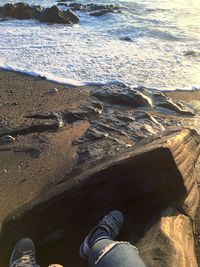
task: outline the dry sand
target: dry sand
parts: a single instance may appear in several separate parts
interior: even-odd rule
[[[48,187],[53,185],[55,181],[59,181],[72,167],[75,162],[76,147],[71,145],[71,141],[80,137],[88,127],[88,122],[84,122],[73,126],[65,126],[58,133],[51,132],[37,133],[20,136],[16,136],[16,140],[12,146],[19,152],[15,153],[11,150],[7,151],[4,147],[0,147],[0,186],[1,190],[0,195],[0,225],[6,216],[13,210],[30,201],[36,196],[47,190]],[[0,127],[4,125],[8,125],[12,127],[16,127],[33,123],[33,119],[27,119],[26,116],[33,113],[47,111],[59,111],[77,108],[83,100],[88,97],[85,89],[69,87],[48,82],[39,78],[34,78],[13,72],[4,71],[0,71]],[[42,151],[39,158],[32,155],[32,148],[36,148]],[[45,93],[56,87],[59,93],[53,95]],[[26,153],[22,151],[25,147]]]

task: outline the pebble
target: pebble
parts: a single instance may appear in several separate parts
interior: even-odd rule
[[[129,37],[124,37],[122,38],[121,39],[121,40],[129,42],[133,42],[133,40]]]
[[[52,88],[54,89],[50,90],[49,94],[50,92],[50,94],[54,94],[58,93],[58,89],[56,88]]]
[[[15,138],[10,135],[6,135],[0,138],[0,144],[7,144],[11,143],[15,141]]]

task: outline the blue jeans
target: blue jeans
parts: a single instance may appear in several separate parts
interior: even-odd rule
[[[126,242],[119,242],[107,239],[103,239],[98,241],[97,241],[92,248],[90,252],[89,259],[89,266],[92,267],[146,267],[139,255],[136,247],[132,246],[130,243]]]

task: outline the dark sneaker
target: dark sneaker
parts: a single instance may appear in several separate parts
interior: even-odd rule
[[[32,240],[28,238],[24,238],[20,240],[19,240],[14,249],[11,256],[10,260],[9,267],[38,267],[40,266],[36,264],[35,253],[35,248],[34,244]]]
[[[98,241],[102,239],[109,239],[113,240],[117,238],[120,232],[123,225],[124,218],[123,214],[119,211],[115,210],[106,215],[103,219],[99,221],[98,225],[93,228],[86,237],[82,244],[81,245],[79,252],[81,258],[86,259],[88,258],[89,252],[93,245]]]

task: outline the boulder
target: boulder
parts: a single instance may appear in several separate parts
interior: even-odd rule
[[[79,22],[79,18],[73,11],[69,9],[70,10],[64,11],[63,11],[65,16],[69,19],[71,23],[78,23]]]
[[[151,107],[152,103],[151,98],[140,92],[132,89],[129,87],[124,87],[124,88],[113,86],[108,86],[110,87],[105,87],[104,90],[98,90],[94,91],[93,96],[94,96],[98,99],[106,102],[112,104],[128,106],[133,107]]]
[[[21,3],[11,4],[6,4],[2,7],[0,9],[0,17],[9,17],[17,19],[35,19],[39,20],[43,22],[57,23],[66,24],[78,23],[79,21],[79,17],[69,9],[70,10],[64,11],[60,10],[57,6],[53,6],[45,9],[40,6],[32,5],[30,5],[26,3],[20,2]]]
[[[155,225],[151,227],[145,235],[136,245],[139,251],[140,251],[140,255],[148,267],[153,267],[157,266],[164,267],[179,267],[187,267],[189,266],[194,267],[198,267],[195,252],[194,245],[193,226],[191,220],[186,216],[175,209],[169,207],[169,208],[162,212],[162,217]]]
[[[6,16],[18,19],[29,19],[33,18],[34,19],[38,19],[40,16],[42,12],[42,8],[39,6],[31,6],[25,3],[24,3],[20,2],[22,3],[10,4],[5,4],[0,10],[1,16]]]
[[[1,137],[0,140],[0,145],[9,144],[15,141],[15,138],[10,135],[5,135]]]
[[[12,17],[18,19],[38,19],[42,13],[40,8],[33,6],[31,6],[25,3],[17,3],[16,5],[15,3],[15,8],[13,12]]]
[[[93,12],[89,14],[92,16],[100,16],[104,15],[108,13],[115,12],[113,13],[120,12],[119,7],[112,5],[102,5],[90,4],[90,11],[94,11]]]
[[[10,3],[6,4],[2,7],[0,8],[0,12],[1,16],[5,17],[9,16],[7,17],[12,17],[13,12],[15,8],[15,5],[13,4],[8,4]]]
[[[112,5],[95,4],[92,3],[87,5],[88,6],[90,11],[99,11],[104,10],[108,11],[109,9],[109,12],[113,12],[120,9],[118,8],[120,7],[110,4]]]
[[[86,11],[87,7],[88,6],[80,3],[73,3],[67,4],[69,3],[63,5],[66,5],[65,6],[70,8],[71,10],[76,11]],[[64,4],[60,4],[62,5]]]
[[[102,14],[102,15],[107,13],[110,12],[119,12],[120,10],[119,6],[113,5],[96,4],[90,3],[92,4],[85,4],[73,2],[74,3],[58,3],[58,5],[60,5],[68,7],[74,11],[91,12],[92,12],[91,15],[96,13],[98,17],[98,13],[100,17],[101,12]]]
[[[195,113],[194,109],[190,108],[191,107],[186,106],[182,103],[179,101],[173,101],[172,99],[168,99],[166,98],[165,100],[160,102],[157,106],[160,107],[176,112],[178,114],[189,116],[194,116],[195,114]]]
[[[133,42],[133,40],[129,37],[128,36],[120,38],[120,40],[129,42]]]
[[[111,12],[114,12],[109,10],[109,9],[104,9],[102,10],[90,13],[91,16],[101,16]]]
[[[77,23],[79,20],[78,16],[74,14],[71,10],[66,11],[62,11],[55,5],[50,8],[47,8],[42,14],[40,18],[40,21],[45,22],[55,23],[68,24]]]

